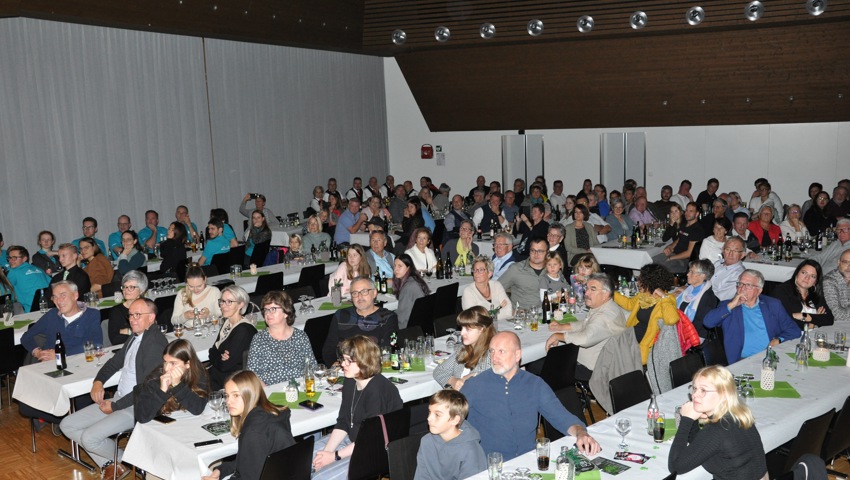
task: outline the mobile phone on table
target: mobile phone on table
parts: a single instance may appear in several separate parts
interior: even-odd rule
[[[408,380],[397,377],[390,377],[389,379],[392,383],[397,384],[404,384],[408,382]]]
[[[307,409],[312,410],[316,410],[320,409],[324,407],[325,406],[321,404],[311,400],[305,400],[297,404]]]
[[[166,424],[172,423],[176,421],[174,418],[164,415],[158,415],[152,420],[154,420],[161,423]]]

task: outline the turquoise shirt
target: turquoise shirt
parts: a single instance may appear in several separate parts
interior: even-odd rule
[[[113,248],[118,247],[119,252],[123,249],[122,240],[122,232],[116,231],[109,235],[107,243],[109,248],[108,257],[113,260],[117,259],[119,254],[115,254]]]
[[[19,302],[22,306],[25,312],[30,312],[34,297],[37,290],[48,288],[51,278],[39,268],[28,263],[23,263],[17,267],[10,269],[8,275],[8,279],[15,290]]]
[[[147,226],[138,232],[138,240],[140,245],[149,253],[153,253],[154,249],[147,249],[144,244],[155,233]],[[156,243],[161,243],[167,239],[167,229],[161,226],[157,226],[157,236]]]
[[[767,331],[762,312],[758,302],[751,308],[745,305],[741,305],[743,314],[744,324],[744,342],[741,354],[741,358],[746,358],[759,353],[763,351],[770,342]]]
[[[204,265],[210,265],[213,256],[217,254],[229,252],[230,250],[230,241],[222,235],[211,239],[207,240],[202,254],[205,259]],[[224,274],[228,272],[220,272]]]

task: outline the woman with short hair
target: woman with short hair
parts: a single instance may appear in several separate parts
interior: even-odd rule
[[[222,325],[218,333],[216,342],[209,348],[209,368],[210,382],[212,389],[217,390],[222,388],[226,379],[229,375],[247,367],[243,361],[245,355],[249,350],[253,337],[258,331],[251,321],[244,317],[250,302],[249,294],[242,287],[235,285],[230,285],[222,290],[218,304],[222,314]]]
[[[296,315],[291,297],[284,291],[271,291],[264,295],[261,303],[263,315],[267,328],[254,335],[249,348],[247,368],[257,374],[264,384],[271,385],[289,381],[304,375],[305,360],[314,368],[317,364],[309,339],[304,331],[293,327]]]
[[[306,221],[307,232],[302,237],[302,248],[309,253],[314,245],[318,251],[323,242],[328,250],[331,246],[331,238],[329,234],[322,231],[322,223],[318,216],[319,215],[311,215]]]
[[[507,320],[513,317],[514,313],[512,304],[503,286],[497,281],[492,279],[495,267],[493,261],[486,256],[482,255],[475,258],[472,265],[473,283],[464,287],[462,294],[462,309],[467,310],[479,305],[486,310],[493,308],[498,308],[499,312],[497,316],[497,320]]]
[[[148,285],[148,280],[145,274],[137,270],[131,270],[122,277],[121,290],[124,299],[122,303],[109,309],[108,318],[108,334],[109,340],[112,345],[121,345],[128,339],[132,332],[130,327],[129,318],[129,309],[133,302],[145,295]]]
[[[703,320],[706,314],[717,306],[719,301],[714,292],[710,280],[714,273],[714,267],[711,261],[706,258],[690,262],[687,274],[687,286],[679,289],[675,292],[677,308],[683,312],[690,319],[701,338],[706,338],[708,333],[703,324]]]

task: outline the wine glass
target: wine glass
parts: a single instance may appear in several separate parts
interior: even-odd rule
[[[324,378],[328,372],[328,370],[326,366],[322,363],[318,363],[314,370],[314,374],[318,383],[321,383],[322,378]]]
[[[223,392],[219,390],[210,393],[209,402],[210,406],[213,411],[213,415],[212,419],[217,420],[220,418],[219,413],[224,403],[224,397]]]
[[[339,380],[341,376],[341,369],[339,366],[335,366],[328,369],[326,373],[326,380],[328,384],[326,391],[328,391],[328,394],[332,396],[335,394],[333,388]]]
[[[621,451],[627,451],[629,447],[625,440],[625,436],[629,434],[631,429],[631,423],[630,419],[626,418],[618,418],[615,423],[617,432],[621,435],[621,441],[618,447]]]
[[[426,271],[425,269],[425,275],[428,283],[432,282],[431,281],[431,278],[433,273],[431,269],[427,269]]]
[[[184,332],[184,328],[183,324],[179,323],[178,323],[174,325],[174,333],[175,337],[179,339],[180,338],[182,337]]]
[[[448,336],[447,340],[446,341],[446,346],[450,353],[454,351],[455,345],[456,344],[455,335],[456,329],[454,328],[447,328]]]
[[[102,345],[101,344],[97,344],[96,346],[95,344],[95,356],[96,356],[98,360],[96,366],[101,366],[102,364],[102,357],[104,356],[105,352]]]

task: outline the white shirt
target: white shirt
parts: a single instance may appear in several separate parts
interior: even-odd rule
[[[744,270],[743,262],[739,262],[729,266],[725,265],[721,259],[714,264],[715,268],[715,272],[710,281],[714,292],[719,301],[730,300],[735,296],[737,290],[736,282]]]
[[[689,203],[693,200],[685,196],[681,195],[677,193],[671,196],[670,200],[675,202],[679,204],[682,208],[683,212],[684,211],[688,203]]]

